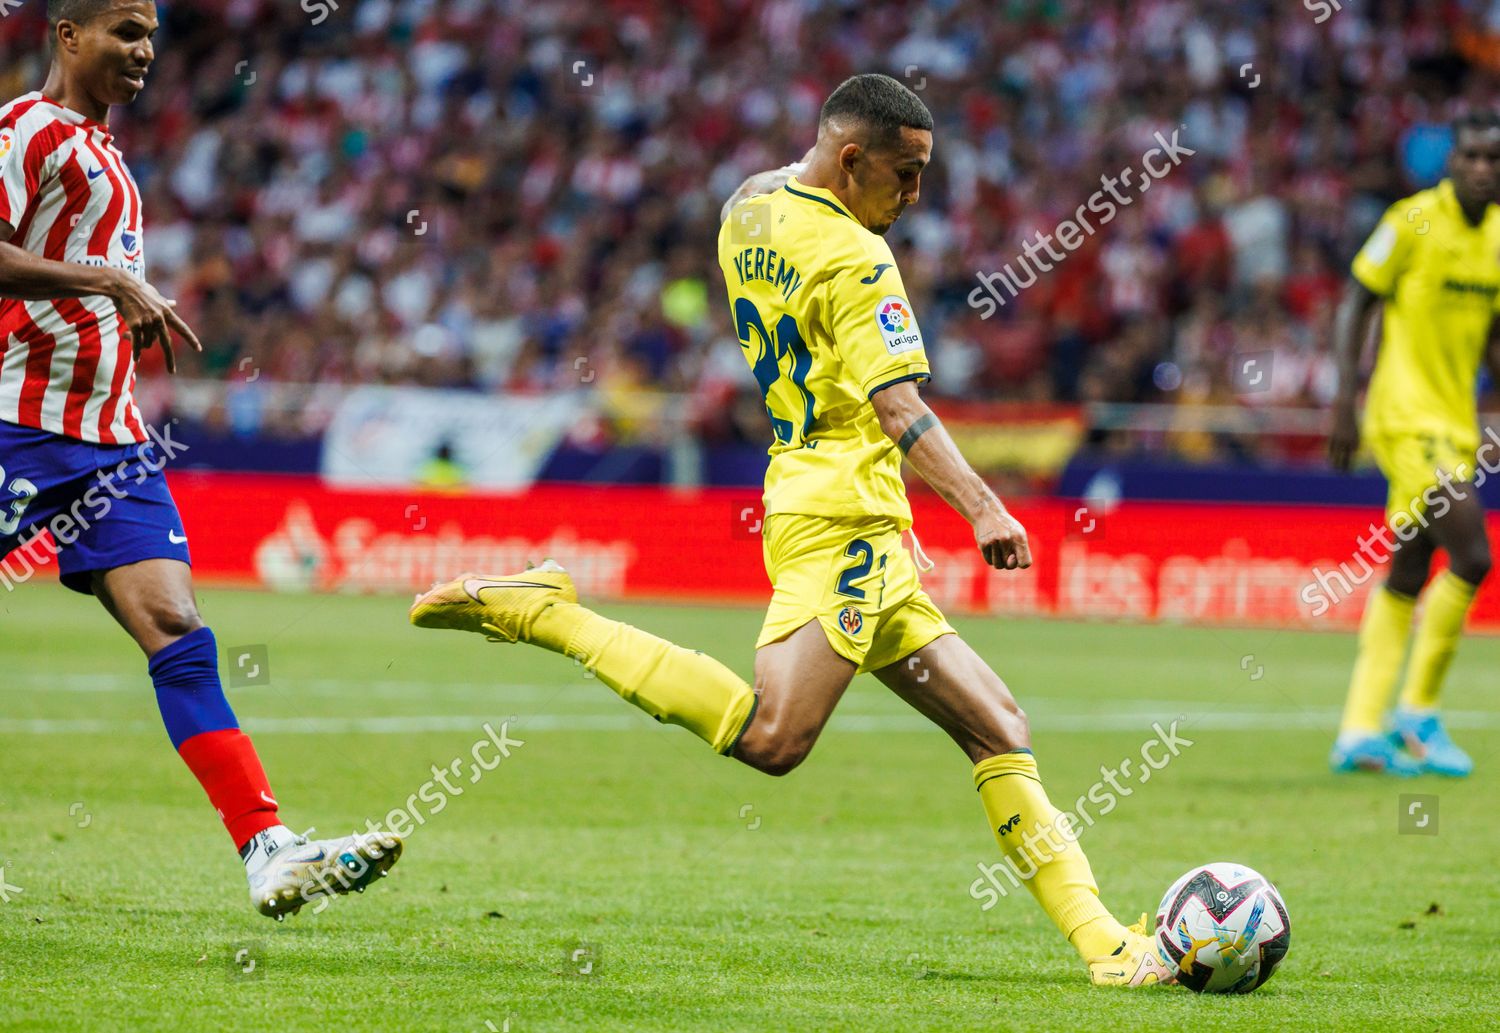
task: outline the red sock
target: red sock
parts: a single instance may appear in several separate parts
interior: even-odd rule
[[[182,742],[177,751],[204,789],[233,840],[239,849],[259,832],[278,824],[277,806],[264,771],[249,737],[236,728],[199,733]]]

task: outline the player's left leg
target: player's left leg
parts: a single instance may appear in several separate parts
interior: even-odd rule
[[[297,910],[312,897],[358,891],[385,874],[401,855],[400,838],[384,833],[357,834],[335,840],[309,841],[280,822],[277,803],[251,740],[241,729],[221,686],[215,637],[198,613],[188,564],[178,559],[154,558],[89,573],[92,592],[145,653],[161,713],[170,741],[209,797],[244,862],[253,905],[264,914],[277,918]]]
[[[1448,569],[1433,579],[1422,594],[1423,612],[1417,627],[1407,670],[1394,719],[1394,734],[1419,761],[1425,770],[1457,777],[1469,775],[1473,766],[1471,758],[1451,740],[1438,713],[1442,685],[1462,635],[1465,619],[1478,589],[1490,573],[1491,559],[1483,508],[1473,484],[1455,483],[1444,499],[1429,506],[1429,526],[1425,532],[1448,555]]]
[[[957,634],[945,633],[900,659],[873,672],[883,683],[949,734],[974,765],[974,782],[1004,858],[1088,966],[1095,984],[1134,986],[1173,981],[1170,969],[1160,960],[1142,921],[1129,928],[1115,919],[1101,901],[1089,863],[1072,832],[1048,798],[1032,752],[1027,718],[1002,680]],[[904,617],[907,628],[931,627],[942,620],[924,596],[891,621],[893,633]],[[931,609],[932,621],[921,609]]]
[[[209,797],[244,861],[253,904],[264,914],[276,917],[298,910],[310,897],[361,889],[397,861],[400,839],[381,832],[310,843],[280,823],[275,799],[250,739],[241,730],[219,682],[217,643],[199,615],[194,596],[186,534],[152,443],[89,449],[99,470],[84,498],[89,511],[57,554],[62,584],[79,592],[95,595],[144,651],[169,739]]]

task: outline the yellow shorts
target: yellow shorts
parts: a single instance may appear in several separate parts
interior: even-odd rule
[[[1440,471],[1445,472],[1451,482],[1465,483],[1474,480],[1477,440],[1472,436],[1461,437],[1439,433],[1413,432],[1398,434],[1373,434],[1368,439],[1368,446],[1389,486],[1386,515],[1389,522],[1396,513],[1405,513],[1410,521],[1426,511],[1432,499],[1441,491]]]
[[[764,564],[774,587],[772,598],[756,648],[781,640],[813,619],[820,621],[833,650],[858,665],[859,673],[875,670],[899,661],[940,636],[955,632],[921,587],[913,557],[903,545],[897,523],[883,518],[829,518],[775,513],[766,519],[763,535]]]

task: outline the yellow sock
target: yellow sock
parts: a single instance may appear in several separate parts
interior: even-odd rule
[[[1344,732],[1380,733],[1394,685],[1399,676],[1416,599],[1393,591],[1382,584],[1369,595],[1359,633],[1358,650],[1340,730]]]
[[[1437,708],[1442,684],[1462,634],[1467,613],[1478,588],[1445,570],[1435,578],[1423,594],[1423,612],[1414,637],[1411,656],[1400,698],[1402,709],[1429,710]]]
[[[543,612],[533,625],[531,642],[575,659],[627,701],[661,721],[685,727],[710,744],[718,753],[729,753],[748,724],[757,700],[750,686],[714,658],[681,647],[629,625],[605,618],[576,603],[557,603]]]
[[[1040,905],[1086,961],[1108,955],[1122,944],[1126,931],[1102,904],[1088,860],[1074,838],[1058,825],[1059,811],[1051,804],[1040,780],[1034,757],[1029,750],[1019,750],[987,758],[974,767],[974,780],[1002,853]]]

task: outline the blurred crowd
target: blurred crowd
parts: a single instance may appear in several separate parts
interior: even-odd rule
[[[1325,405],[1334,389],[1328,327],[1349,259],[1388,203],[1439,178],[1455,111],[1495,102],[1495,8],[1456,0],[933,0],[923,3],[835,0],[176,0],[162,3],[157,59],[140,100],[114,116],[115,135],[145,193],[148,276],[181,305],[207,347],[185,373],[243,383],[397,383],[535,392],[578,389],[596,392],[624,435],[667,406],[709,440],[764,442],[765,417],[730,327],[714,250],[720,205],[746,175],[796,159],[812,144],[820,102],[848,74],[884,70],[915,89],[936,117],[934,157],[918,202],[890,234],[935,366],[932,394],[975,400],[1168,402],[1183,405]],[[1087,201],[1103,177],[1140,164],[1157,131],[1194,151],[1130,203],[1038,281],[986,319],[968,301],[979,272],[997,270]],[[46,62],[40,0],[0,19],[0,83],[7,97],[40,87]],[[1237,391],[1237,356],[1270,355],[1268,387]],[[144,398],[170,405],[167,379],[142,377]]]

